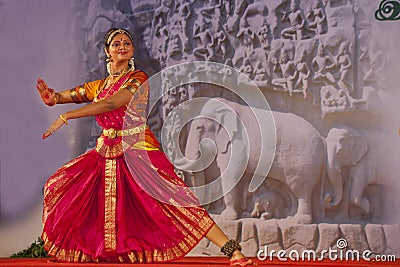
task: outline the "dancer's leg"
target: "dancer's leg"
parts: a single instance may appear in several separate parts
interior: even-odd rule
[[[208,239],[220,248],[227,242],[229,241],[229,240],[225,233],[220,229],[218,225],[215,224],[209,231],[207,235],[206,236]],[[246,257],[238,250],[236,250],[233,254],[231,258],[231,260],[234,260]]]
[[[207,235],[206,236],[208,239],[220,248],[229,240],[228,238],[218,226],[218,225],[215,224],[209,231]]]

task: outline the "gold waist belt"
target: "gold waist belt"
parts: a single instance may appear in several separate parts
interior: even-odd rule
[[[103,129],[103,135],[108,137],[110,138],[114,138],[124,136],[130,136],[145,131],[148,127],[148,125],[144,123],[144,124],[138,126],[133,128],[128,129],[118,130],[112,128],[108,129]]]

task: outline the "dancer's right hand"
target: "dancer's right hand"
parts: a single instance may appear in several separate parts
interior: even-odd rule
[[[37,80],[37,84],[36,87],[39,93],[42,100],[46,105],[51,106],[52,106],[56,104],[56,94],[54,90],[54,89],[48,87],[48,86],[44,80],[40,78]]]

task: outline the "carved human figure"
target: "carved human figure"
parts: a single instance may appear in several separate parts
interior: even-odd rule
[[[319,81],[324,81],[324,82],[328,81],[334,84],[335,80],[333,74],[328,70],[334,67],[335,65],[330,57],[326,55],[325,47],[322,41],[319,45],[317,54],[315,58],[313,59],[312,63],[312,67],[314,71],[315,75],[314,76],[314,80]]]
[[[177,13],[175,13],[177,18],[179,22],[181,27],[184,46],[185,51],[188,51],[190,48],[190,44],[188,36],[187,21],[188,21],[192,13],[190,0],[188,3],[186,0],[178,0],[176,6],[175,6]]]
[[[255,1],[247,6],[243,14],[243,18],[247,19],[249,17],[257,15],[262,15],[260,16],[264,17],[268,15],[268,8],[264,1],[260,0],[255,0]]]
[[[251,211],[250,215],[252,218],[256,218],[265,219],[265,220],[274,218],[278,219],[283,218],[296,211],[290,207],[295,206],[296,200],[286,186],[286,185],[281,183],[277,180],[273,178],[269,178],[261,188],[252,194],[249,195],[244,189],[243,196],[243,201],[247,205],[243,208]],[[252,201],[245,201],[248,197],[252,198]],[[243,215],[247,215],[244,212]],[[245,187],[248,185],[246,183]]]
[[[173,27],[171,30],[170,35],[170,37],[167,50],[168,51],[167,54],[168,58],[172,58],[181,57],[182,55],[182,45],[181,34],[179,30],[179,29]]]
[[[310,74],[311,72],[307,62],[307,55],[306,50],[303,50],[300,57],[299,58],[296,63],[297,80],[295,84],[296,91],[297,90],[299,90],[300,87],[302,92],[305,99],[307,97],[307,93],[309,86],[309,82]]]
[[[351,106],[351,101],[349,101],[348,94],[348,92],[344,89],[339,89],[337,93],[336,101],[337,111],[344,111],[350,108]]]
[[[340,46],[338,51],[338,55],[336,57],[336,65],[339,66],[340,78],[338,82],[338,84],[339,88],[344,89],[348,95],[352,91],[351,78],[352,62],[348,51],[349,43],[347,42],[342,42]]]
[[[361,73],[365,74],[369,69],[369,46],[368,48],[371,39],[373,38],[370,30],[365,29],[361,29],[358,38],[358,46],[359,50],[358,55],[359,53],[358,61],[358,65]]]
[[[303,13],[299,8],[295,0],[292,0],[290,7],[290,9],[289,13],[290,14],[284,13],[281,21],[283,22],[287,20],[289,20],[290,26],[286,28],[281,31],[281,35],[283,38],[297,40],[301,40],[305,38],[304,34],[303,36],[303,31],[305,27],[305,23],[306,21]]]
[[[377,86],[381,88],[386,88],[384,79],[385,77],[384,73],[385,63],[385,57],[383,53],[378,46],[378,44],[376,40],[371,40],[371,42],[366,54],[369,60],[369,64],[367,69],[363,78],[365,84],[372,84]]]
[[[167,56],[167,47],[169,40],[169,32],[168,28],[163,22],[161,18],[160,16],[156,21],[154,21],[156,29],[157,29],[154,34],[153,43],[154,48],[152,50],[155,55],[153,56],[159,60],[161,66],[165,67],[166,60]]]
[[[200,19],[196,21],[193,27],[193,39],[197,40],[200,42],[199,43],[195,49],[193,50],[193,54],[197,57],[207,60],[211,58],[214,54],[214,51],[212,45],[214,42],[214,37],[204,17],[200,17]]]
[[[270,73],[272,77],[270,78],[277,76],[277,74],[279,71],[279,65],[280,49],[276,48],[273,48],[268,55],[268,61],[270,68]]]
[[[314,30],[314,31],[317,36],[323,34],[327,33],[327,20],[326,16],[325,11],[320,0],[314,0],[311,10],[307,16],[310,20],[308,24],[308,28]]]
[[[234,6],[233,15],[229,16],[228,15],[226,26],[225,25],[227,32],[234,33],[232,32],[237,32],[238,22],[239,22],[241,17],[245,10],[248,5],[248,0],[234,0]]]
[[[242,43],[246,51],[246,54],[249,55],[249,54],[253,48],[255,35],[255,32],[250,28],[248,23],[247,20],[242,18],[240,21],[239,31],[238,32],[236,36],[238,38],[242,40]]]
[[[366,103],[367,99],[363,98],[359,99],[356,99],[349,95],[345,89],[337,89],[332,85],[328,85],[321,88],[321,107],[322,117],[329,113],[341,112],[346,111],[353,111],[357,108],[356,105]]]
[[[221,52],[222,54],[222,58],[225,58],[228,48],[228,40],[225,32],[221,26],[219,30],[219,31],[216,32],[213,39],[214,43],[213,45],[215,48],[214,52],[216,53]]]
[[[242,16],[242,20],[245,20],[247,24],[248,23],[248,19],[251,18],[263,18],[265,19],[268,15],[268,8],[265,2],[266,1],[259,0],[255,0],[254,2],[249,4],[244,11]]]
[[[253,75],[253,68],[251,64],[250,60],[247,56],[246,58],[244,58],[242,66],[239,69],[240,72],[244,74],[245,74],[246,77],[245,77],[241,75],[239,76],[238,81],[239,85],[241,83],[245,83],[249,78],[250,80],[252,73]]]
[[[251,217],[254,218],[270,219],[274,217],[273,213],[271,211],[271,204],[269,200],[265,199],[258,198],[255,200],[254,207],[251,213]]]
[[[321,97],[321,117],[324,118],[327,114],[332,113],[338,112],[337,95],[337,89],[332,85],[327,85],[322,87],[320,91]]]
[[[254,80],[257,81],[267,81],[268,79],[268,75],[266,67],[262,64],[261,60],[258,60],[255,66],[254,73],[255,75]]]
[[[215,22],[219,22],[221,21],[222,13],[224,9],[224,1],[222,0],[216,0],[218,1],[212,0],[210,1],[209,0],[203,1],[203,5],[200,9],[196,9],[196,13],[198,18],[202,17],[207,19],[207,20]],[[192,2],[196,2],[196,0],[191,0]],[[228,2],[230,1],[225,1]]]
[[[296,68],[293,61],[290,59],[290,55],[288,51],[284,51],[281,55],[280,58],[279,67],[282,73],[282,75],[280,78],[276,78],[272,80],[272,84],[275,86],[282,87],[284,91],[288,91],[290,96],[291,95],[292,95],[294,88],[294,80],[296,76]]]
[[[322,88],[321,93],[321,106],[324,108],[331,108],[336,107],[336,90],[334,87],[330,86],[328,87],[326,87]]]
[[[264,17],[262,26],[257,30],[256,31],[255,33],[259,40],[262,48],[267,49],[269,49],[270,48],[271,34],[270,26],[266,17],[265,19]]]
[[[219,71],[218,73],[221,75],[222,75],[222,79],[225,84],[228,80],[229,80],[233,78],[232,66],[233,66],[232,60],[229,58],[227,58],[223,66]]]
[[[154,19],[152,23],[153,23],[154,35],[158,37],[161,35],[159,32],[161,28],[165,27],[165,25],[166,25],[161,16],[160,16],[156,18],[154,18]]]
[[[162,98],[163,106],[162,104],[163,109],[163,113],[164,117],[169,113],[170,109],[170,101],[169,95],[171,94],[170,89],[175,87],[173,86],[175,83],[175,78],[173,75],[173,71],[169,70],[165,70],[167,71],[161,72],[161,76],[162,80],[161,86],[163,94]]]
[[[165,25],[166,25],[166,21],[164,20],[164,16],[158,15],[160,16],[154,16],[152,21],[152,25],[153,35],[157,35],[159,30]]]
[[[165,25],[167,21],[170,11],[170,9],[171,5],[170,0],[159,0],[158,6],[159,7],[155,9],[154,14],[154,20],[152,21],[159,21],[161,20]]]

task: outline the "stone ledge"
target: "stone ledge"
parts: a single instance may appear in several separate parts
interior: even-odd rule
[[[300,253],[304,250],[314,250],[318,256],[323,250],[334,249],[338,249],[336,242],[340,238],[344,238],[347,243],[346,249],[351,250],[357,250],[361,253],[365,250],[369,250],[375,255],[394,255],[400,258],[400,230],[398,225],[392,225],[370,224],[365,225],[359,224],[333,224],[325,223],[305,225],[306,224],[297,224],[291,219],[284,219],[280,220],[274,219],[269,220],[255,219],[243,219],[235,221],[226,221],[222,220],[217,216],[213,216],[216,222],[230,238],[235,238],[241,243],[244,253],[249,256],[256,256],[258,250],[268,246],[269,251],[290,250],[296,250]],[[199,243],[197,247],[188,255],[195,256],[214,255],[223,256],[218,247],[207,240]]]

